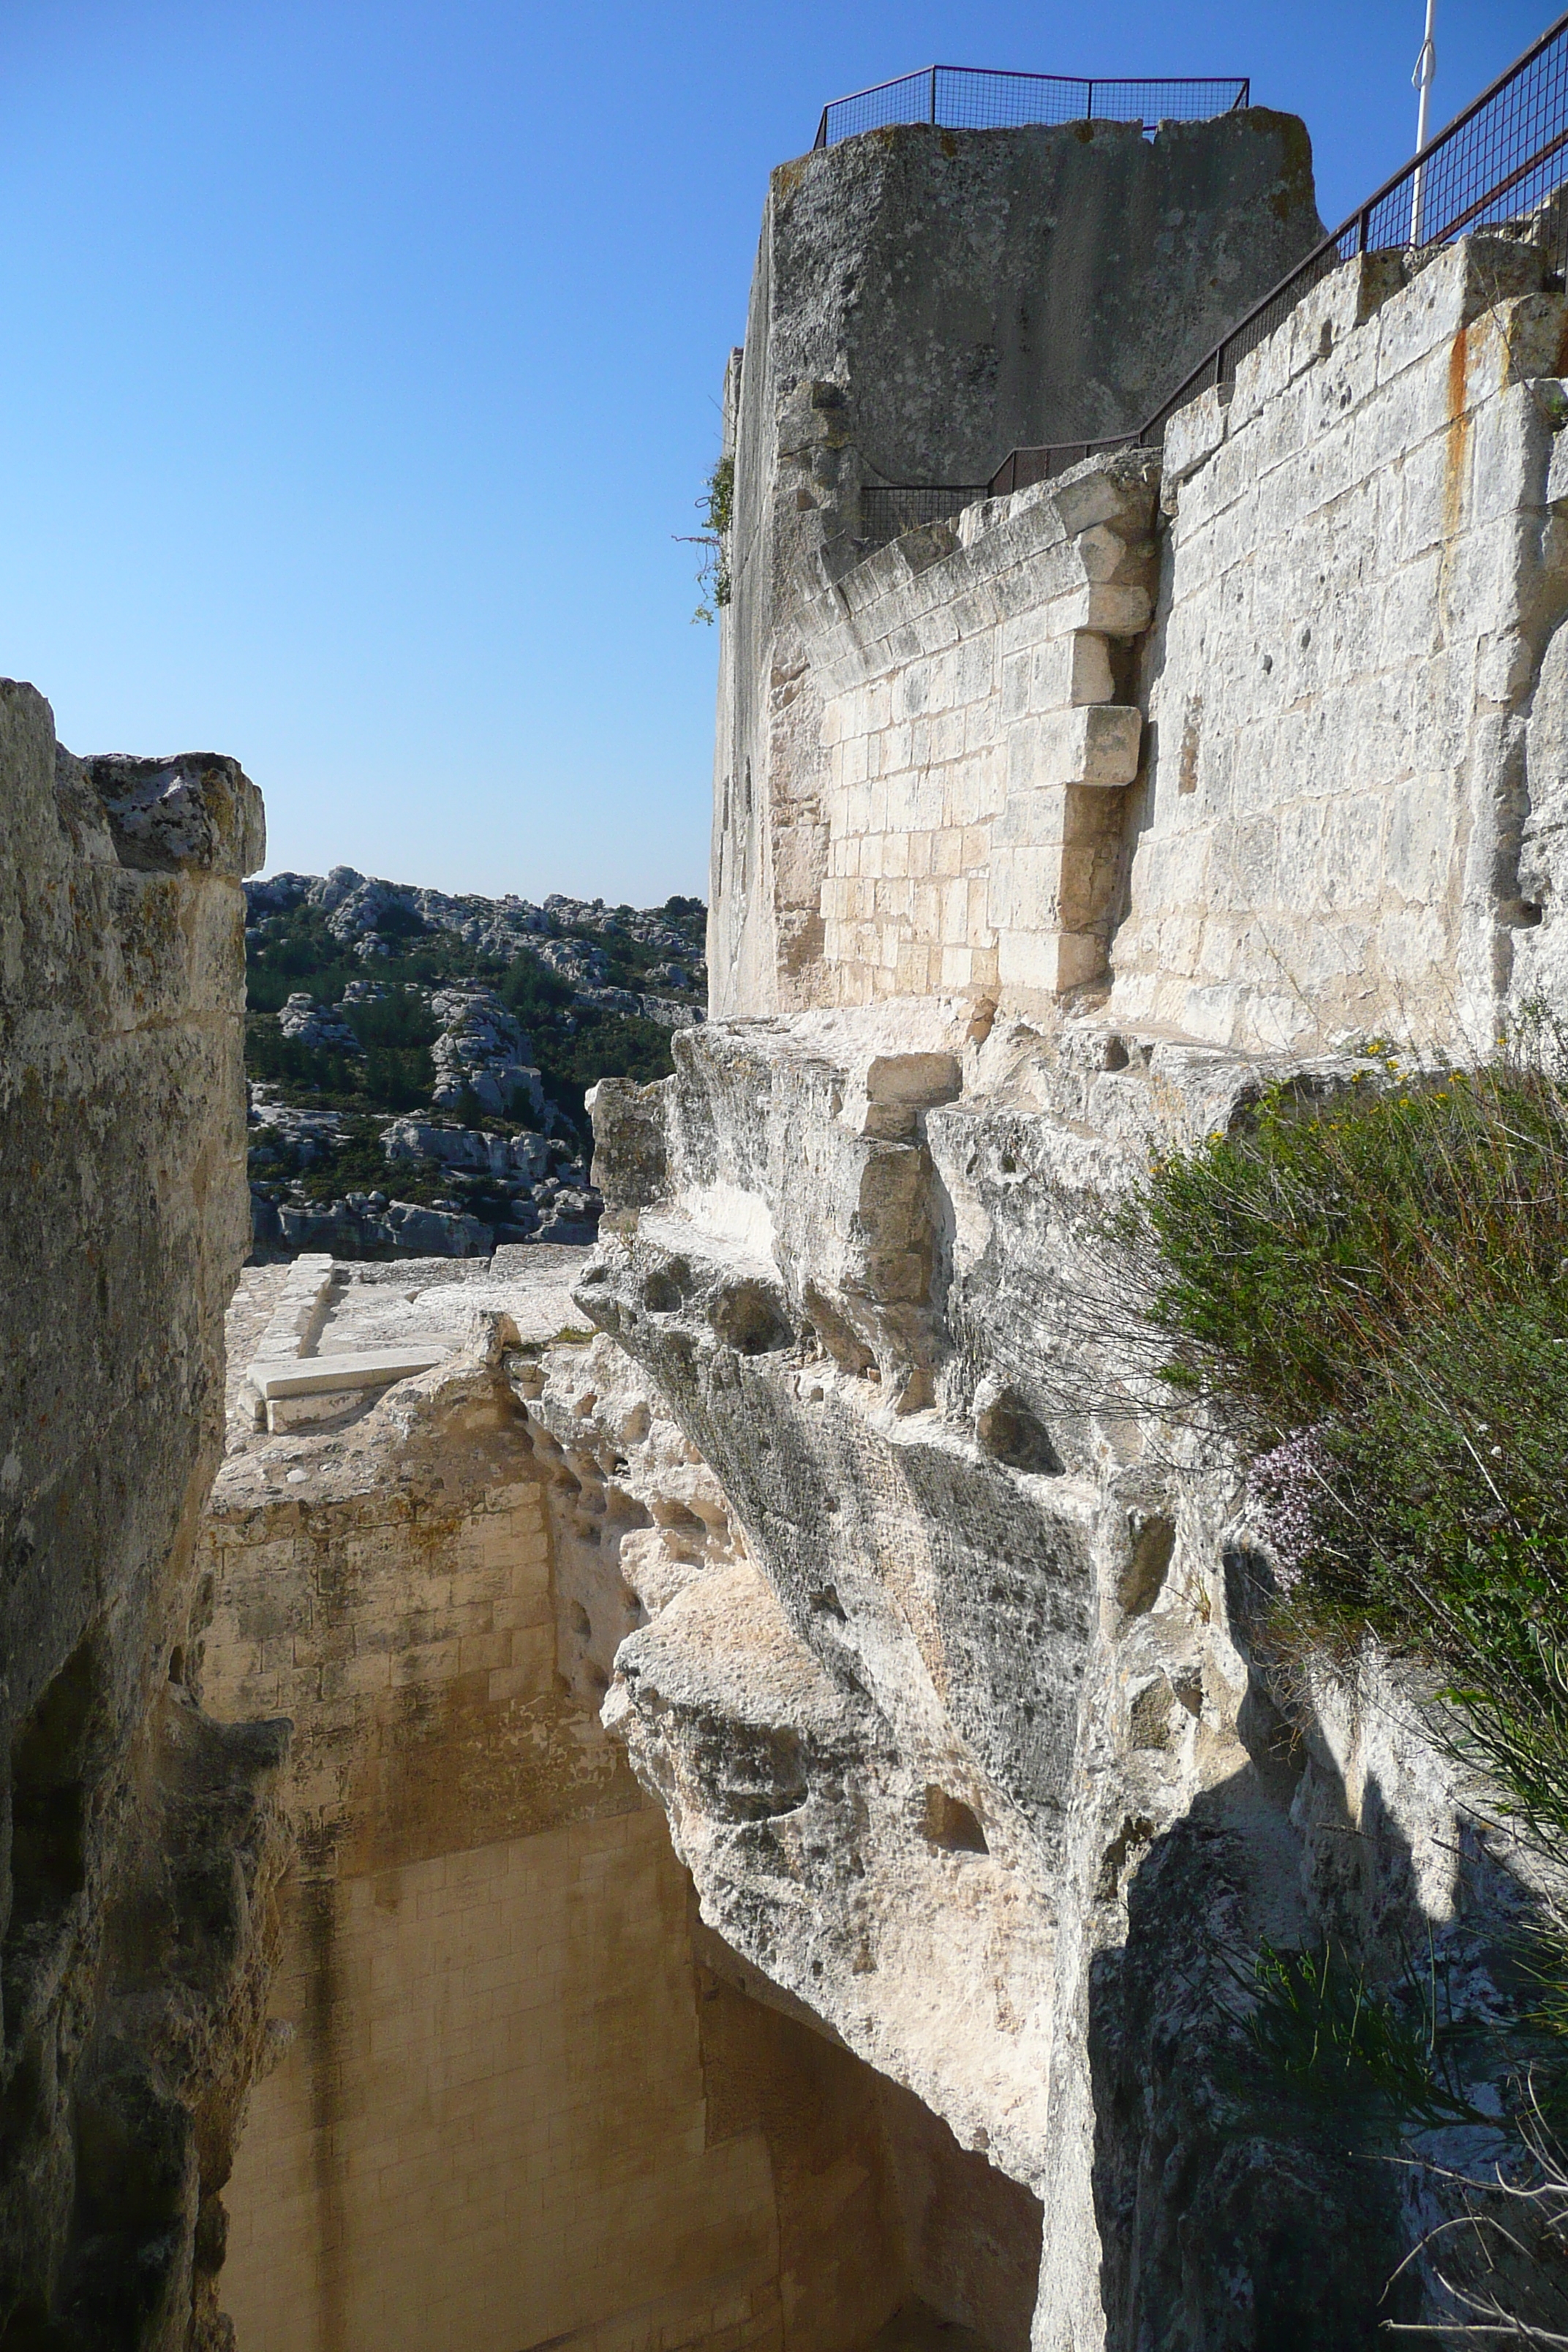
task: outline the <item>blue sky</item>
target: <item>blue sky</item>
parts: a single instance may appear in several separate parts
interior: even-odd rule
[[[1323,216],[1340,218],[1410,151],[1422,0],[1125,0],[1112,12],[1058,5],[858,5],[853,0],[529,6],[481,0],[7,0],[0,105],[0,221],[8,333],[1,385],[0,670],[37,683],[73,750],[232,751],[267,794],[272,869],[347,863],[401,880],[540,898],[552,888],[641,903],[705,887],[715,634],[691,625],[693,501],[718,445],[717,386],[743,314],[767,169],[810,144],[824,100],[937,58],[1068,73],[1250,72],[1255,100],[1302,111],[1313,134]],[[1435,121],[1446,121],[1550,21],[1521,0],[1440,0]]]

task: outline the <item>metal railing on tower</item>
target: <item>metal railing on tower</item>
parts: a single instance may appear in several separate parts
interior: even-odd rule
[[[1198,121],[1247,107],[1250,84],[1246,77],[1083,78],[933,65],[830,102],[824,108],[814,144],[819,150],[868,130],[920,121],[952,129],[992,129],[1058,124],[1089,119],[1152,125],[1163,120]]]

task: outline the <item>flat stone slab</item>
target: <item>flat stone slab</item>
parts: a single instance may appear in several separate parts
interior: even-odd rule
[[[309,1352],[322,1326],[333,1281],[333,1261],[329,1254],[305,1254],[291,1265],[257,1352],[258,1357],[281,1359]]]
[[[264,1401],[380,1386],[426,1371],[445,1360],[450,1350],[443,1342],[428,1341],[417,1345],[336,1353],[330,1356],[255,1360],[251,1369],[250,1381]]]
[[[273,1298],[270,1315],[245,1378],[256,1428],[278,1432],[336,1418],[358,1397],[428,1370],[479,1339],[490,1317],[506,1315],[521,1346],[542,1345],[582,1323],[569,1287],[590,1254],[586,1248],[535,1245],[510,1253],[498,1265],[436,1260],[426,1265],[342,1264],[321,1253],[297,1260]]]

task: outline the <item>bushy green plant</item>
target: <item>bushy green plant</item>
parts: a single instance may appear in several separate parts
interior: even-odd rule
[[[245,1057],[247,1076],[280,1087],[287,1100],[325,1109],[356,1110],[368,1108],[396,1115],[427,1107],[434,1080],[434,1066],[427,1045],[372,1045],[361,1057],[282,1035],[275,1018],[252,1014],[247,1020]]]
[[[1112,1222],[1163,1353],[1158,1375],[1167,1395],[1216,1415],[1239,1443],[1279,1584],[1262,1642],[1279,1656],[1355,1643],[1368,1632],[1432,1671],[1445,1706],[1433,1726],[1459,1759],[1479,1768],[1518,1831],[1557,1865],[1568,1860],[1568,1101],[1560,1039],[1540,1023],[1489,1066],[1467,1072],[1379,1055],[1327,1101],[1280,1087],[1193,1153],[1158,1158],[1133,1204]],[[1568,2112],[1568,1925],[1544,1906],[1491,1962],[1498,2005],[1456,2019],[1436,1961],[1373,1981],[1363,1960],[1334,1944],[1291,1953],[1266,1944],[1236,1973],[1247,1994],[1245,2032],[1266,2085],[1361,2148],[1386,2155],[1436,2126],[1485,2123],[1469,2086],[1488,2081],[1503,2095],[1506,2160],[1491,2182],[1455,2177],[1489,2266],[1503,2239],[1518,2261],[1476,2285],[1458,2270],[1436,2273],[1460,2321],[1443,2331],[1562,2343],[1538,2318],[1562,2309],[1560,2224],[1529,2233],[1499,2220],[1498,2199],[1568,2211],[1542,2119]]]
[[[733,513],[734,457],[723,455],[714,463],[697,504],[705,528],[698,534],[678,534],[686,543],[698,545],[703,551],[698,572],[700,598],[692,620],[711,625],[717,611],[729,605],[732,593],[730,551]]]
[[[546,1089],[580,1127],[584,1123],[584,1099],[586,1089],[603,1077],[629,1077],[645,1084],[668,1076],[673,1068],[669,1031],[661,1024],[637,1015],[584,1012],[571,1031],[535,1032],[535,1047]]]
[[[1568,1858],[1568,1117],[1557,1039],[1542,1029],[1469,1073],[1379,1057],[1326,1102],[1279,1088],[1192,1154],[1161,1157],[1118,1227],[1163,1349],[1165,1391],[1216,1414],[1241,1445],[1279,1591],[1263,1637],[1280,1655],[1352,1645],[1367,1632],[1432,1671],[1445,1706],[1434,1724],[1458,1759],[1479,1769],[1518,1831],[1559,1864]],[[1512,2098],[1561,2112],[1568,2086],[1568,1934],[1549,1909],[1518,1933],[1502,2010],[1461,2030],[1400,1982],[1369,1985],[1364,1969],[1344,1951],[1257,1954],[1248,2032],[1267,2075],[1373,2147],[1447,2122],[1469,2121],[1467,2078],[1513,2084]]]
[[[1156,1161],[1131,1217],[1155,1246],[1150,1318],[1172,1343],[1163,1379],[1216,1402],[1258,1465],[1258,1492],[1284,1531],[1278,1546],[1294,1613],[1374,1633],[1439,1663],[1487,1760],[1532,1831],[1568,1840],[1568,1102],[1541,1062],[1512,1058],[1483,1070],[1401,1074],[1394,1065],[1320,1108],[1272,1093],[1235,1132]]]
[[[574,991],[569,983],[531,954],[524,952],[516,957],[499,985],[500,997],[525,1025],[556,1014],[572,1004]]]
[[[1229,1422],[1253,1460],[1258,1498],[1274,1523],[1288,1612],[1307,1626],[1373,1631],[1438,1665],[1475,1748],[1526,1828],[1568,1852],[1568,1101],[1542,1059],[1511,1056],[1480,1071],[1404,1071],[1391,1062],[1325,1106],[1273,1092],[1233,1134],[1213,1137],[1193,1155],[1161,1157],[1122,1228],[1125,1240],[1152,1245],[1150,1321],[1171,1342],[1163,1377],[1177,1392],[1201,1392]]]
[[[370,1001],[339,1004],[340,1011],[362,1045],[368,1050],[410,1051],[431,1046],[439,1033],[439,1024],[422,993],[416,988],[398,988]]]
[[[1248,1996],[1246,2037],[1270,2080],[1288,2087],[1306,2110],[1318,2112],[1338,2134],[1349,2126],[1362,2144],[1395,2140],[1412,2129],[1490,2121],[1468,2094],[1465,2077],[1482,2031],[1474,2020],[1457,2017],[1446,1974],[1431,1947],[1420,1958],[1407,1952],[1396,1975],[1374,1983],[1363,1965],[1329,1938],[1316,1948],[1284,1950],[1263,1939],[1243,1988]]]

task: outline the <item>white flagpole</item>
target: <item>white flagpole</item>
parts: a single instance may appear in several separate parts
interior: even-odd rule
[[[1434,33],[1436,0],[1426,0],[1425,33],[1412,80],[1418,92],[1418,113],[1415,152],[1418,160],[1427,145],[1429,94],[1436,72],[1436,59]],[[1410,240],[1411,247],[1418,247],[1423,241],[1423,172],[1418,167],[1414,177]]]

